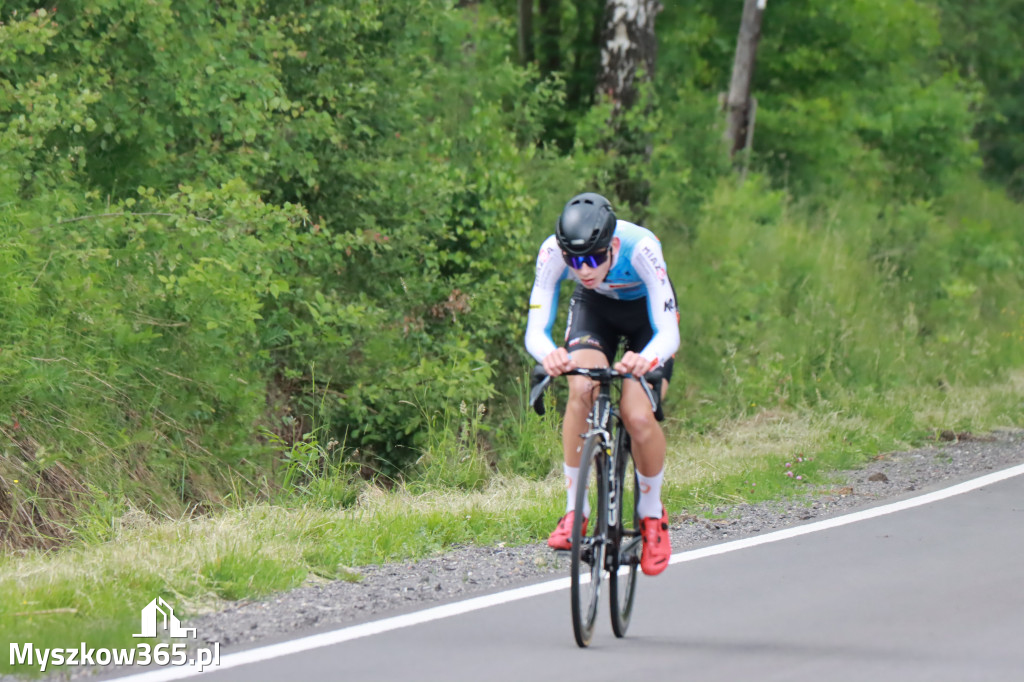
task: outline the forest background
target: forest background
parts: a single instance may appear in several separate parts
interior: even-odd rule
[[[254,505],[354,509],[370,490],[486,490],[498,481],[550,479],[559,459],[556,415],[540,420],[525,409],[523,381],[531,364],[521,343],[536,250],[570,195],[592,189],[611,197],[621,217],[651,227],[663,241],[680,304],[682,342],[669,404],[669,434],[676,441],[713,433],[727,423],[812,415],[835,425],[817,454],[830,449],[858,462],[889,446],[1021,421],[1024,149],[1024,3],[1019,0],[773,0],[766,5],[753,85],[758,107],[751,152],[729,157],[721,97],[728,87],[743,2],[667,1],[656,16],[656,67],[637,74],[634,100],[623,105],[600,87],[604,1],[538,0],[522,33],[524,2],[232,0],[54,0],[43,8],[24,2],[0,1],[0,543],[8,556],[115,540],[129,517],[192,518]],[[760,460],[727,476],[711,465],[700,485],[676,492],[677,508],[756,494],[751,483],[767,465]],[[995,387],[969,409],[942,408],[952,393]],[[352,556],[308,556],[311,565],[353,564]],[[524,537],[539,537],[556,505],[549,505]],[[475,532],[469,525],[439,543],[468,542]]]

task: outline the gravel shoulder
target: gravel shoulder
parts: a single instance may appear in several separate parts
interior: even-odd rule
[[[202,640],[219,641],[225,652],[247,648],[256,644],[358,623],[568,574],[568,563],[540,543],[526,546],[463,547],[421,561],[360,567],[361,582],[330,582],[319,586],[304,587],[258,602],[236,604],[224,610],[193,619],[187,624],[196,627]],[[910,496],[1024,462],[1024,431],[999,431],[981,437],[968,434],[943,434],[952,440],[932,447],[883,455],[861,469],[838,473],[830,486],[809,491],[806,495],[781,502],[733,505],[716,509],[708,518],[689,515],[672,518],[670,530],[674,552],[780,529]]]

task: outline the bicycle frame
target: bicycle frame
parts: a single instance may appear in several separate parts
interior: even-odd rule
[[[618,556],[613,559],[609,554],[605,558],[605,569],[612,570],[618,566],[625,553],[620,545],[622,539],[620,520],[623,476],[627,463],[624,458],[631,457],[627,443],[628,435],[622,422],[620,414],[611,397],[611,382],[599,382],[599,390],[587,419],[590,429],[582,435],[583,442],[590,436],[597,435],[601,438],[603,455],[598,466],[602,468],[607,476],[606,480],[608,484],[607,527],[611,537],[605,539],[611,546],[619,549]]]
[[[600,435],[604,454],[600,465],[607,472],[608,490],[607,527],[611,537],[607,538],[611,547],[618,548],[618,557],[606,556],[605,562],[607,570],[614,570],[626,562],[634,555],[637,545],[641,543],[641,535],[635,531],[624,531],[621,520],[624,480],[625,472],[632,454],[628,435],[611,395],[610,383],[602,383],[588,418],[590,428],[582,437],[584,441],[592,435]]]

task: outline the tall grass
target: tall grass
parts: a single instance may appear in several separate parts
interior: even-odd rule
[[[679,293],[683,342],[680,354],[681,377],[699,404],[689,411],[695,424],[737,413],[754,413],[767,406],[841,410],[902,387],[991,381],[1023,361],[1017,305],[1024,291],[1019,268],[1021,249],[1009,243],[1022,235],[1005,198],[972,183],[943,205],[918,205],[888,208],[841,197],[826,208],[794,205],[782,190],[771,190],[756,176],[740,187],[723,182],[706,205],[693,242],[668,243],[673,280]],[[963,231],[984,232],[973,250],[964,247]]]

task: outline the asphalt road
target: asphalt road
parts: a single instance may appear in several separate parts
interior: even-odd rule
[[[674,564],[659,578],[641,577],[633,621],[628,637],[618,641],[611,633],[606,602],[590,649],[577,649],[572,636],[567,589],[246,665],[202,673],[203,681],[337,680],[341,681],[582,680],[787,680],[916,681],[1024,680],[1024,475],[943,500],[859,522]]]

